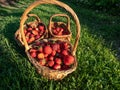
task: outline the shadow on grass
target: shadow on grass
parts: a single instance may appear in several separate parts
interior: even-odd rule
[[[119,30],[120,26],[120,17],[118,16],[112,16],[106,13],[104,13],[90,9],[86,9],[80,5],[73,3],[70,1],[64,0],[60,0],[62,1],[70,6],[76,13],[80,21],[81,25],[81,29],[85,26],[87,26],[88,30],[88,32],[92,35],[96,35],[98,37],[104,38],[102,39],[105,40],[105,45],[109,48],[111,48],[110,44],[112,43],[112,49],[116,51],[117,51],[118,57],[120,56],[120,49],[119,51],[120,45],[120,28]],[[81,30],[81,32],[85,32],[83,31]]]

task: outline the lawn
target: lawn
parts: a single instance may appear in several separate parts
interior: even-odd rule
[[[120,63],[119,59],[120,51],[119,52],[120,44],[120,17],[118,16],[113,16],[96,10],[88,9],[85,8],[78,5],[73,4],[67,0],[62,0],[62,1],[70,6],[76,13],[77,14],[80,21],[81,27],[81,35],[79,43],[76,54],[78,63],[78,67],[77,67],[76,71],[64,78],[63,80],[59,81],[48,80],[44,78],[40,75],[36,73],[35,69],[28,60],[28,59],[23,49],[18,46],[14,39],[14,34],[19,27],[20,19],[20,18],[24,11],[33,0],[23,0],[18,3],[19,8],[17,7],[9,7],[11,8],[0,7],[0,90],[119,90],[120,88]],[[65,13],[69,15],[71,17],[71,15],[63,9],[57,6],[53,5],[45,4],[46,5],[41,5],[38,7],[32,10],[31,13],[36,13],[42,20],[46,25],[48,25],[49,19],[50,16],[56,13]],[[74,42],[75,34],[75,24],[73,19],[71,18],[71,30],[73,35],[72,37]],[[57,20],[62,20],[64,21],[66,19],[57,18]]]

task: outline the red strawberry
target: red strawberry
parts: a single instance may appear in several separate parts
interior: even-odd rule
[[[50,54],[52,53],[52,48],[49,46],[45,46],[43,52],[44,50],[44,53],[49,55]]]
[[[56,51],[53,50],[51,54],[53,56],[57,55],[56,54]]]
[[[26,35],[26,37],[30,37],[31,33],[29,32],[27,32]]]
[[[43,66],[46,64],[46,60],[44,59],[40,60],[39,59],[39,64]]]
[[[36,40],[40,38],[42,36],[38,35],[36,36],[35,37]]]
[[[32,30],[32,32],[34,35],[38,35],[38,31],[36,30]]]
[[[54,60],[54,58],[55,57],[51,56],[50,55],[49,60]]]
[[[68,56],[68,51],[67,50],[63,50],[62,53],[62,54],[66,56],[67,54]]]
[[[32,43],[35,39],[36,38],[32,37],[28,40],[28,43]]]
[[[31,53],[31,52],[35,52],[36,54],[37,50],[32,48],[28,51]]]
[[[60,64],[55,64],[53,67],[53,69],[58,70],[62,67],[61,66]]]
[[[44,57],[48,57],[48,54],[44,54]]]
[[[33,59],[34,58],[36,57],[36,52],[31,52],[30,55]]]
[[[44,26],[40,25],[38,28],[40,29],[38,30],[44,30]]]
[[[29,37],[25,36],[27,37],[25,37],[27,42],[29,41]]]
[[[27,31],[26,28],[24,31],[24,32],[26,36]]]
[[[31,31],[32,31],[32,28],[30,27],[26,30]]]
[[[41,52],[43,52],[43,48],[41,47],[39,47],[38,51]]]
[[[54,61],[53,60],[49,60],[51,61],[48,61],[48,66],[51,67],[54,65]]]
[[[62,60],[60,58],[56,58],[55,61],[55,63],[60,64],[62,63]]]
[[[40,59],[44,59],[44,54],[42,53],[38,53],[38,54],[37,58]]]
[[[60,45],[56,43],[52,45],[52,48],[55,52],[56,51],[60,49]]]
[[[68,55],[64,57],[64,61],[63,59],[65,65],[69,65],[73,64],[75,59],[74,58],[72,55]]]

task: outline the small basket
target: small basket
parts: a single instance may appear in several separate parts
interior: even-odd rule
[[[67,40],[70,41],[71,37],[72,34],[71,34],[71,31],[70,31],[70,19],[68,15],[65,14],[55,14],[50,17],[49,26],[48,26],[49,29],[48,29],[50,34],[50,37],[53,37],[53,38],[62,38],[62,39],[65,39]],[[66,17],[67,18],[67,24],[63,22],[54,22],[52,20],[54,17]],[[54,30],[56,31],[56,28],[62,28],[62,30],[59,30],[58,35],[56,35],[53,31]],[[59,34],[61,34],[60,36]],[[63,35],[62,32],[63,32]],[[62,31],[62,30],[64,30]],[[64,34],[64,33],[66,33]]]
[[[26,9],[21,18],[20,25],[20,29],[19,27],[21,39],[23,42],[25,49],[25,51],[29,59],[29,60],[33,65],[36,69],[38,73],[45,77],[49,79],[60,80],[62,79],[69,74],[76,70],[77,66],[77,64],[76,53],[75,55],[76,51],[77,48],[80,35],[80,25],[79,20],[77,16],[73,10],[67,5],[57,0],[38,0],[33,3]],[[75,57],[75,61],[73,65],[70,69],[66,70],[61,70],[63,71],[57,70],[53,70],[45,66],[43,66],[39,65],[37,61],[32,58],[31,57],[29,53],[29,51],[31,47],[31,45],[33,45],[32,43],[30,44],[27,43],[24,32],[24,24],[27,19],[27,16],[30,11],[34,8],[39,5],[41,5],[42,4],[52,4],[57,5],[63,8],[67,11],[72,15],[74,20],[76,24],[75,23],[76,27],[76,36],[75,41],[72,48],[71,49],[71,54]],[[65,41],[69,43],[71,43],[68,40],[60,38],[53,37],[53,39],[51,38],[49,39],[48,37],[47,40],[48,40],[61,39],[59,40]],[[41,39],[40,41],[41,43],[43,39]]]
[[[27,17],[35,17],[37,19],[35,21],[31,22],[28,23],[24,25],[24,29],[25,31],[27,27],[31,26],[32,28],[36,28],[38,25],[39,24],[43,26],[44,26],[45,30],[44,34],[41,36],[40,36],[35,40],[30,43],[32,43],[37,40],[39,40],[47,37],[47,32],[46,27],[42,22],[38,16],[34,14],[28,14]],[[15,39],[17,42],[19,46],[24,46],[24,43],[22,38],[21,35],[20,29],[18,29],[15,34]]]

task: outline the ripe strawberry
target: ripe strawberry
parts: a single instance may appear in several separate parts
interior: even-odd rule
[[[54,57],[53,56],[49,56],[49,60],[54,60]]]
[[[35,39],[36,38],[32,37],[28,40],[28,43],[32,43]]]
[[[48,57],[48,54],[44,54],[44,57]]]
[[[27,31],[26,28],[24,31],[24,32],[26,36]]]
[[[60,31],[60,27],[57,27],[56,30],[58,33]]]
[[[46,60],[44,59],[40,60],[39,59],[39,64],[43,66],[46,64]]]
[[[32,31],[32,28],[30,27],[26,30],[31,31]]]
[[[33,59],[34,58],[36,57],[36,52],[31,52],[30,55]]]
[[[53,56],[55,56],[56,55],[56,51],[54,49],[51,54]]]
[[[27,32],[26,35],[26,37],[30,37],[31,33],[29,32]]]
[[[56,51],[60,49],[60,45],[56,43],[52,45],[51,46],[54,51]]]
[[[36,54],[37,50],[33,48],[32,47],[29,51],[31,54],[31,52],[35,52]]]
[[[25,36],[27,43],[29,41],[29,37]]]
[[[62,62],[61,58],[56,58],[55,61],[56,64],[61,64]]]
[[[75,59],[74,58],[72,55],[68,55],[64,57],[64,61],[63,59],[65,65],[69,65],[73,64]]]
[[[40,25],[38,26],[39,30],[44,30],[44,26]]]
[[[38,35],[38,31],[36,30],[32,30],[32,32],[34,35]]]
[[[43,48],[41,47],[39,47],[38,51],[41,52],[43,52]]]
[[[52,53],[52,48],[51,47],[47,45],[46,47],[45,45],[43,52],[44,50],[44,53],[49,55],[50,54]]]
[[[35,37],[36,40],[40,38],[42,36],[38,35],[36,36]]]
[[[37,58],[40,59],[44,59],[44,54],[42,53],[38,53],[38,54]]]
[[[54,61],[53,60],[49,60],[51,61],[48,61],[48,66],[51,67],[54,65]]]
[[[60,64],[55,64],[53,67],[53,69],[58,70],[62,67],[61,66]]]
[[[68,55],[68,51],[67,50],[63,50],[61,54],[66,55],[64,56]]]

